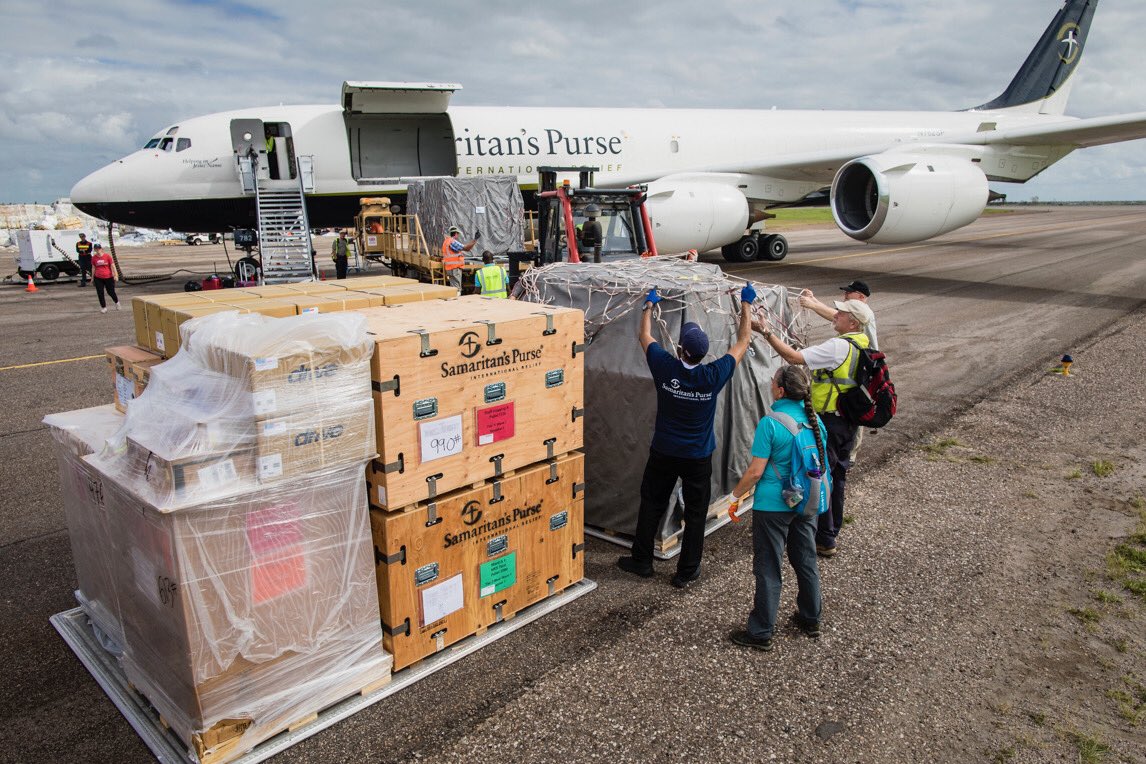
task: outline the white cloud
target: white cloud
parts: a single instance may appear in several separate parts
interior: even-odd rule
[[[335,103],[343,79],[459,82],[458,104],[736,108],[957,109],[983,103],[1002,91],[1056,8],[1049,0],[965,0],[806,0],[797,4],[730,0],[617,4],[600,0],[572,4],[445,0],[416,4],[291,0],[201,3],[108,0],[95,4],[65,0],[47,7],[38,0],[4,0],[0,13],[0,134],[0,202],[64,196],[79,177],[139,145],[159,128],[193,115],[249,106],[289,103]],[[1138,31],[1146,27],[1146,3],[1103,3],[1097,11],[1069,110],[1078,117],[1146,110],[1146,89]],[[1011,197],[1074,198],[1080,195],[1146,199],[1146,143],[1079,151],[1024,187],[997,185]]]

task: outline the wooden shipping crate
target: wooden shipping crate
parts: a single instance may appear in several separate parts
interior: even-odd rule
[[[584,456],[576,452],[521,470],[506,478],[457,491],[432,503],[415,505],[399,513],[370,508],[384,644],[394,658],[394,670],[402,669],[496,623],[582,579],[584,574]]]
[[[456,298],[458,294],[457,290],[451,286],[427,284],[397,284],[388,286],[372,287],[363,287],[360,292],[385,298],[385,305],[393,305],[430,300],[446,300]]]
[[[372,370],[379,457],[369,468],[372,503],[384,508],[399,508],[583,446],[583,314],[579,310],[500,299],[467,297],[436,303],[431,311],[418,303],[366,310],[369,331],[376,339]]]
[[[116,346],[104,349],[111,369],[114,392],[114,404],[116,409],[122,413],[126,413],[127,405],[143,391],[137,388],[134,367],[138,362],[149,366],[164,360],[159,355],[135,346]]]
[[[365,288],[387,286],[403,284],[408,285],[416,285],[420,282],[415,279],[400,277],[392,275],[375,275],[373,276],[357,276],[349,279],[327,282],[348,290],[359,290]]]

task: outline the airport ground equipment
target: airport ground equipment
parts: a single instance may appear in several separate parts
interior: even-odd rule
[[[624,189],[597,189],[592,187],[593,178],[599,167],[539,167],[538,216],[538,250],[535,260],[541,264],[566,261],[574,263],[593,260],[594,253],[583,253],[580,247],[580,228],[587,219],[586,209],[592,204],[598,208],[603,237],[600,256],[607,260],[637,256],[653,256],[657,254],[648,213],[645,204],[647,187],[637,186]],[[559,174],[578,173],[578,186],[574,187],[568,180],[558,185]]]
[[[36,275],[48,281],[55,281],[61,274],[73,276],[79,275],[80,269],[74,252],[81,233],[92,239],[92,235],[89,231],[75,230],[16,230],[15,234],[18,247],[17,262],[19,275],[22,280],[31,275]]]
[[[243,195],[255,195],[260,257],[259,284],[278,284],[313,280],[312,243],[306,205],[306,192],[314,190],[312,156],[294,156],[293,141],[286,123],[276,123],[273,128],[256,119],[234,119],[230,126],[235,162]]]

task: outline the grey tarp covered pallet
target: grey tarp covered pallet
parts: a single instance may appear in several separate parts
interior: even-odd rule
[[[735,342],[743,281],[728,278],[718,266],[661,257],[600,264],[559,263],[527,271],[515,291],[516,298],[582,309],[585,313],[587,347],[585,355],[585,425],[586,481],[593,489],[586,494],[586,533],[619,543],[627,543],[636,527],[641,479],[651,440],[656,410],[656,393],[636,336],[645,294],[655,286],[663,299],[656,311],[652,335],[667,349],[674,352],[682,323],[697,322],[710,337],[709,361],[721,357]],[[748,464],[753,436],[759,419],[770,410],[769,380],[783,361],[755,334],[748,353],[718,398],[715,426],[716,450],[713,455],[712,496],[714,503],[730,492]],[[786,332],[805,313],[793,307],[796,295],[785,287],[756,284],[756,309],[768,317],[774,328]],[[660,542],[670,540],[682,529],[676,506],[668,508],[657,537]],[[726,516],[710,519],[706,533],[727,523]],[[679,545],[658,557],[671,557],[679,551]]]
[[[524,206],[515,176],[483,176],[471,178],[434,178],[410,183],[408,187],[407,213],[418,216],[427,244],[433,253],[437,254],[449,226],[456,225],[461,229],[460,240],[464,243],[472,239],[476,230],[481,230],[481,238],[472,251],[466,254],[467,261],[480,261],[481,252],[487,249],[495,254],[503,254],[509,251],[518,252],[524,250]]]
[[[367,695],[354,695],[320,712],[315,720],[265,741],[234,760],[230,764],[254,764],[270,757],[469,655],[487,645],[596,589],[598,584],[589,579],[582,579],[563,590],[517,613],[513,618],[493,625],[483,634],[470,637],[396,674],[389,684]],[[197,760],[178,739],[164,728],[157,715],[144,698],[131,688],[116,658],[102,647],[80,607],[52,615],[50,622],[160,762],[167,764],[197,764]]]

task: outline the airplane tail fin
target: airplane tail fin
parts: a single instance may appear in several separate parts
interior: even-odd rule
[[[994,100],[971,109],[976,111],[1012,108],[1017,110],[1059,115],[1064,113],[1072,82],[1071,76],[1079,63],[1098,0],[1066,0],[1005,91]]]

